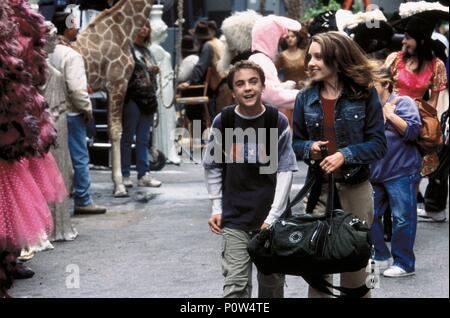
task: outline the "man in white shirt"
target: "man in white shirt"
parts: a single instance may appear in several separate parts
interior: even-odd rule
[[[75,40],[78,32],[73,16],[68,13],[62,12],[57,12],[53,19],[53,24],[58,28],[59,42],[56,46],[54,53],[49,56],[49,63],[61,72],[65,79],[67,95],[66,97],[68,113],[67,120],[69,149],[74,171],[74,185],[73,183],[75,205],[74,214],[100,214],[106,212],[106,208],[94,204],[90,192],[91,179],[89,173],[89,154],[86,142],[86,131],[87,123],[93,120],[92,106],[87,89],[87,81],[85,67],[83,59],[81,55],[70,47],[70,42]]]

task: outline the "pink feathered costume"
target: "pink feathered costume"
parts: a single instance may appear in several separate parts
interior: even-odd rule
[[[296,83],[281,83],[278,77],[278,73],[274,63],[275,57],[278,52],[278,47],[279,41],[282,37],[286,36],[289,30],[296,31],[300,31],[301,27],[300,23],[292,19],[273,15],[269,15],[258,20],[255,24],[252,30],[252,51],[258,51],[258,53],[252,55],[249,59],[263,68],[266,77],[265,88],[262,95],[263,102],[281,108],[293,109],[294,105],[295,99],[299,91],[293,88]]]
[[[44,46],[44,37],[46,30],[42,16],[32,11],[26,0],[8,0],[0,2],[0,59],[1,63],[0,74],[0,252],[4,251],[15,252],[25,247],[36,245],[42,238],[51,234],[53,225],[48,203],[61,201],[67,193],[64,184],[53,156],[47,152],[56,141],[56,131],[45,101],[38,91],[38,86],[46,82],[46,66]]]

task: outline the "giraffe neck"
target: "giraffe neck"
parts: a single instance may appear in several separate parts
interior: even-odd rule
[[[153,0],[120,0],[113,8],[104,11],[81,33],[79,37],[91,36],[93,34],[105,34],[100,30],[106,26],[117,31],[118,27],[125,36],[124,40],[133,42],[140,29],[148,19],[150,16]],[[116,43],[122,45],[125,43]]]
[[[132,56],[129,49],[141,27],[148,21],[153,1],[151,0],[120,0],[113,8],[106,10],[99,14],[79,36],[73,47],[76,50],[83,56],[85,62],[89,85],[95,90],[100,90],[105,89],[108,83],[120,81],[127,81],[131,75],[133,67]]]
[[[120,10],[118,12],[122,13],[125,17],[130,16],[130,13],[132,13],[132,30],[129,35],[131,42],[136,38],[137,34],[144,24],[148,21],[152,7],[153,0],[124,0]]]

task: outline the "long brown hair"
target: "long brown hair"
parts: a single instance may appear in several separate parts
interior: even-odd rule
[[[295,31],[289,30],[289,32],[291,32],[296,36],[297,40],[297,46],[298,48],[303,50],[307,47],[308,43],[308,34],[302,30],[300,31]],[[282,38],[280,41],[280,46],[281,50],[285,50],[288,49],[288,46],[286,38]]]
[[[149,20],[146,20],[146,21],[142,27],[141,28],[141,29],[146,26],[149,30],[149,34],[143,39],[143,43],[145,47],[146,47],[151,44],[151,40],[152,30],[151,25]],[[136,35],[136,37],[137,38],[138,35]],[[135,42],[136,40],[135,38]]]
[[[349,97],[352,99],[363,99],[368,97],[374,81],[377,80],[376,70],[378,65],[375,61],[369,59],[365,54],[358,44],[353,41],[349,37],[338,32],[333,31],[331,32],[321,33],[313,36],[307,48],[307,53],[305,57],[305,64],[307,67],[311,57],[309,53],[310,46],[313,41],[320,45],[322,58],[325,65],[330,68],[337,71],[339,79],[349,91]],[[315,84],[312,80],[309,85]]]
[[[409,36],[413,38],[416,42],[416,47],[413,54],[410,54],[406,51],[404,51],[403,60],[404,63],[407,63],[410,58],[416,56],[418,60],[417,68],[412,71],[417,74],[421,73],[426,66],[431,63],[435,55],[433,51],[434,46],[436,46],[431,38],[427,39],[421,39],[417,36],[412,36],[405,31],[405,36]]]

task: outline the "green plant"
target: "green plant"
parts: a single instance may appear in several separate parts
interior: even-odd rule
[[[331,0],[327,6],[321,5],[311,8],[308,9],[303,16],[300,21],[305,22],[313,18],[322,13],[330,10],[335,11],[339,10],[342,6],[334,0]]]

